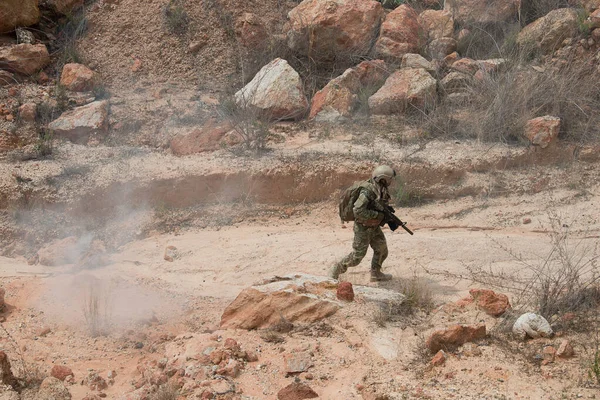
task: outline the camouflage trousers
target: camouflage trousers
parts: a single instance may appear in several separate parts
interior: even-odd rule
[[[346,271],[348,267],[353,267],[358,265],[366,255],[369,245],[374,252],[371,264],[371,270],[381,270],[382,264],[388,255],[388,250],[385,236],[380,227],[367,227],[359,223],[354,222],[354,232],[353,251],[341,260],[338,264],[341,268],[342,272]]]

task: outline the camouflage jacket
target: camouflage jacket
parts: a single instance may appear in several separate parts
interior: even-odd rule
[[[377,211],[389,203],[390,197],[388,190],[371,179],[369,179],[363,183],[359,196],[353,206],[353,212],[355,217],[355,221],[363,225],[371,227],[379,226],[384,217],[383,212]],[[381,192],[381,198],[379,198],[379,192]]]

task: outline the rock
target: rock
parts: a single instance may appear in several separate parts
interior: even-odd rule
[[[60,381],[64,381],[68,376],[73,376],[73,372],[70,368],[63,365],[54,365],[50,373],[51,376],[60,380]]]
[[[0,311],[3,311],[6,305],[4,298],[5,296],[5,288],[4,290],[1,286],[0,289]]]
[[[483,289],[471,289],[469,292],[475,301],[477,306],[491,316],[498,317],[505,313],[507,309],[511,308],[508,297],[506,295],[489,290]]]
[[[565,39],[574,37],[577,33],[578,27],[578,14],[574,9],[568,8],[563,9],[556,9],[551,11],[545,16],[524,27],[517,36],[517,43],[520,47],[531,50],[537,49],[545,53],[550,53],[560,48],[562,43]]]
[[[378,57],[388,60],[395,61],[400,61],[403,55],[410,53],[419,53],[424,43],[424,31],[419,22],[419,16],[413,8],[405,4],[398,7],[387,15],[381,26],[379,37],[375,45],[375,51]]]
[[[219,375],[228,376],[234,378],[238,376],[242,367],[240,363],[237,360],[233,359],[229,359],[224,367],[217,369],[217,374]]]
[[[589,25],[591,29],[600,28],[600,9],[599,9],[591,13],[589,17],[588,16]]]
[[[382,115],[400,113],[405,112],[411,106],[424,110],[428,109],[435,103],[436,99],[437,82],[425,69],[417,68],[411,69],[402,69],[395,72],[388,78],[382,88],[369,98],[368,102],[371,113]]]
[[[45,3],[52,9],[59,14],[68,15],[76,9],[84,5],[84,0],[46,0]]]
[[[110,264],[110,258],[107,252],[104,244],[101,240],[95,239],[90,243],[89,247],[79,258],[77,262],[77,269],[93,269],[101,267]],[[81,249],[82,252],[84,249]]]
[[[455,61],[456,62],[459,58],[459,56],[457,52],[454,52],[444,57],[443,62],[447,67],[451,67]]]
[[[444,330],[435,331],[429,338],[426,343],[426,346],[432,354],[436,353],[441,349],[452,350],[468,342],[472,342],[486,337],[486,326],[482,323],[481,325],[471,326],[456,325]]]
[[[519,339],[523,340],[527,337],[533,338],[546,337],[550,337],[554,334],[547,320],[543,317],[534,313],[525,313],[517,319],[513,326],[512,331]]]
[[[50,63],[50,59],[48,51],[44,44],[38,44],[34,45],[28,44],[19,44],[17,45],[1,48],[0,49],[0,68],[8,71],[18,73],[24,75],[31,75],[43,68]]]
[[[10,386],[2,385],[0,385],[0,400],[20,400],[21,398],[19,394]]]
[[[473,82],[473,78],[466,74],[459,72],[453,71],[446,75],[440,82],[440,87],[443,92],[447,95],[455,93],[462,93],[471,86]]]
[[[346,301],[350,302],[354,300],[354,293],[352,285],[350,282],[342,282],[338,285],[337,292],[337,298],[340,300]]]
[[[315,118],[319,121],[333,122],[351,117],[354,112],[359,105],[360,99],[360,95],[364,93],[373,93],[382,86],[389,74],[385,62],[381,60],[375,60],[373,61],[365,61],[353,68],[348,69],[341,75],[333,79],[322,89],[313,96],[309,118]]]
[[[10,361],[7,355],[4,351],[0,351],[0,384],[5,385],[12,386],[16,386],[17,382],[12,372],[11,368]]]
[[[446,352],[445,354],[444,350],[439,350],[432,359],[430,363],[434,366],[440,366],[444,364],[446,360]]]
[[[29,122],[34,122],[36,118],[37,105],[34,103],[31,102],[23,104],[19,107],[19,117],[22,121]]]
[[[60,84],[70,91],[81,92],[92,91],[97,81],[97,74],[85,66],[85,65],[73,63],[69,63],[64,66],[61,75]]]
[[[0,24],[0,32],[8,32],[13,30],[17,27],[30,26],[39,22],[40,18],[40,12],[38,6],[38,0],[2,0],[0,3]]]
[[[432,60],[440,60],[444,59],[447,55],[451,54],[456,51],[457,47],[457,41],[452,38],[438,38],[440,39],[435,39],[428,44],[426,52]]]
[[[247,85],[235,94],[236,103],[242,108],[249,107],[257,109],[263,117],[273,120],[292,120],[303,116],[308,108],[308,101],[303,91],[303,85],[300,76],[285,60],[278,58],[263,67]]]
[[[262,48],[268,46],[268,34],[266,28],[258,16],[252,13],[245,13],[236,20],[235,27],[235,31],[241,44],[246,47],[254,49]]]
[[[15,32],[17,39],[17,43],[20,44],[34,44],[36,40],[34,35],[33,34],[33,33],[26,29],[22,28],[17,28],[16,27]]]
[[[79,252],[77,248],[78,241],[76,237],[68,237],[63,239],[53,241],[38,251],[38,260],[41,265],[50,266],[57,266],[65,264],[70,264],[75,262],[79,256]]]
[[[42,381],[38,394],[37,392],[36,400],[71,400],[71,395],[68,390],[60,380],[54,377],[47,377]]]
[[[313,364],[311,357],[308,353],[301,352],[297,353],[289,354],[284,356],[286,374],[291,374],[304,372],[308,370]]]
[[[544,116],[528,120],[525,127],[524,136],[529,140],[532,145],[544,148],[548,147],[548,145],[557,139],[560,130],[561,120],[560,118],[551,116]]]
[[[14,76],[14,75],[6,71],[0,70],[0,87],[5,86],[11,85],[17,83],[17,81]]]
[[[501,58],[493,59],[481,60],[477,61],[479,66],[481,72],[482,71],[489,74],[498,72],[504,69],[508,63],[508,60]]]
[[[244,289],[237,297],[225,310],[221,318],[220,327],[224,329],[253,329],[273,327],[279,323],[282,318],[292,322],[302,322],[309,323],[318,321],[331,315],[337,311],[340,306],[332,299],[325,297],[325,292],[336,287],[336,283],[333,279],[302,274],[276,277],[266,282]]]
[[[522,223],[525,224],[530,224],[532,222],[531,218],[527,217],[525,219],[524,217]]]
[[[170,147],[173,153],[178,156],[182,156],[217,150],[224,146],[226,134],[232,130],[233,126],[228,122],[218,121],[214,119],[209,119],[203,126],[195,129],[187,133],[175,136],[170,142]]]
[[[408,53],[410,54],[405,54],[402,58],[401,64],[401,68],[421,68],[426,70],[429,72],[434,72],[435,69],[432,63],[419,54]]]
[[[556,355],[556,349],[552,346],[545,346],[542,352],[543,361],[542,364],[545,365],[554,362]]]
[[[573,348],[569,341],[567,340],[562,340],[561,344],[556,352],[556,356],[564,359],[573,357],[575,353]]]
[[[57,119],[51,122],[48,126],[57,136],[64,137],[75,143],[85,143],[92,136],[106,136],[108,128],[108,114],[109,102],[105,101],[96,101],[86,105],[65,112]]]
[[[277,394],[277,400],[299,400],[315,398],[319,397],[317,393],[309,386],[305,384],[298,382],[294,382],[280,390]]]
[[[379,2],[371,0],[334,0],[330,1],[314,0],[304,0],[288,14],[290,28],[287,34],[288,46],[296,52],[317,60],[329,60],[361,56],[366,56],[369,52],[372,44],[376,37],[378,28],[384,15],[384,10]]]
[[[15,149],[19,147],[21,141],[20,137],[16,134],[5,131],[0,129],[0,152],[7,152]]]
[[[88,375],[84,380],[84,384],[90,388],[91,390],[100,391],[106,389],[108,386],[104,378],[101,377],[98,373],[94,371],[90,371]]]
[[[426,35],[427,41],[444,38],[451,38],[454,33],[454,21],[451,14],[447,11],[441,10],[433,10],[429,9],[422,12],[419,16],[419,21]]]
[[[517,19],[520,8],[521,0],[497,0],[493,1],[487,0],[446,0],[444,3],[444,10],[450,13],[457,22],[461,25],[499,23]]]
[[[178,254],[177,249],[175,246],[170,245],[165,248],[165,250],[163,258],[165,261],[172,262],[174,261],[174,259],[178,258]]]
[[[480,67],[478,62],[472,59],[468,58],[462,58],[462,59],[455,61],[450,68],[455,71],[461,72],[468,75],[473,76],[478,70],[479,72]]]

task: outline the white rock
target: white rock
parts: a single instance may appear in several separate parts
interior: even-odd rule
[[[543,317],[534,313],[526,313],[521,315],[514,324],[512,329],[513,333],[523,341],[528,336],[532,338],[549,337],[553,335],[553,331],[547,320]]]

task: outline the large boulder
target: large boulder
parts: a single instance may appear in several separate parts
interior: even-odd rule
[[[174,155],[181,156],[217,150],[225,143],[225,137],[228,132],[232,130],[232,125],[227,122],[221,122],[214,120],[209,120],[201,127],[195,129],[190,132],[175,136],[170,142],[170,147]]]
[[[70,392],[60,380],[54,377],[46,377],[42,382],[40,386],[39,391],[36,396],[36,400],[69,400],[72,398]]]
[[[60,84],[69,90],[77,92],[84,92],[93,90],[94,86],[97,81],[97,74],[84,65],[75,63],[68,63],[63,68],[60,81]]]
[[[431,10],[429,9],[422,12],[419,16],[419,21],[423,29],[427,39],[429,41],[446,37],[453,37],[454,31],[454,21],[451,14],[447,11],[443,10]]]
[[[434,72],[436,69],[432,62],[429,61],[419,54],[408,53],[403,56],[401,63],[401,68],[422,68],[430,72]]]
[[[539,50],[546,54],[557,50],[565,39],[573,37],[577,33],[578,27],[578,16],[577,11],[569,8],[553,10],[543,17],[524,27],[517,37],[517,44],[523,48],[530,50]]]
[[[292,275],[280,278],[278,277],[243,290],[225,310],[221,318],[220,327],[227,329],[250,329],[267,328],[279,324],[283,318],[291,322],[299,322],[310,323],[318,321],[335,313],[340,308],[335,298],[336,281],[326,278],[308,275]]]
[[[311,108],[309,117],[324,121],[335,121],[350,117],[359,105],[361,92],[366,93],[373,93],[380,88],[385,81],[389,74],[387,67],[384,61],[380,60],[365,61],[353,68],[348,69],[341,75],[333,79],[322,89],[313,96]]]
[[[300,76],[285,60],[278,58],[262,68],[248,84],[235,94],[236,103],[241,107],[248,107],[256,109],[266,118],[273,120],[291,120],[303,116],[308,108],[309,103],[303,91],[303,85]]]
[[[0,68],[9,71],[25,75],[31,75],[43,68],[50,63],[50,57],[47,49],[44,44],[38,44],[34,45],[30,44],[21,44],[2,48],[0,48]]]
[[[444,10],[451,13],[455,21],[462,25],[476,23],[484,24],[499,23],[511,20],[516,20],[519,14],[521,0],[497,0],[493,1],[487,0],[445,0],[444,5]]]
[[[41,265],[50,266],[57,266],[65,264],[70,264],[76,262],[80,254],[78,250],[78,241],[76,237],[73,236],[62,239],[58,239],[49,243],[38,251],[38,260]]]
[[[540,148],[545,148],[557,138],[560,130],[561,120],[560,118],[552,116],[544,116],[529,120],[526,124],[524,133],[525,137],[529,140],[532,145],[542,147]]]
[[[419,21],[419,17],[416,11],[411,7],[407,5],[401,5],[387,15],[381,26],[380,35],[375,46],[375,50],[378,57],[389,60],[398,61],[407,53],[419,53],[426,39],[424,31]]]
[[[424,110],[429,108],[436,101],[437,93],[437,82],[425,69],[419,68],[408,68],[399,70],[392,74],[386,81],[380,90],[368,99],[370,109],[373,114],[388,114],[401,113],[411,106]]]
[[[96,101],[89,104],[65,112],[57,119],[51,122],[48,126],[56,135],[64,137],[75,143],[85,143],[92,136],[105,136],[108,128],[108,101]]]
[[[377,35],[377,31],[384,14],[383,8],[379,2],[372,0],[328,0],[304,0],[288,14],[290,28],[287,34],[288,44],[292,50],[315,59],[333,60],[332,59],[366,55],[370,51],[372,43]]]
[[[473,326],[456,325],[443,330],[435,331],[429,338],[426,343],[426,346],[432,354],[434,354],[441,350],[453,350],[466,343],[471,342],[485,338],[487,334],[485,324]]]
[[[38,6],[38,0],[2,0],[0,3],[0,34],[11,31],[18,27],[29,26],[38,23],[40,19],[40,12]]]

